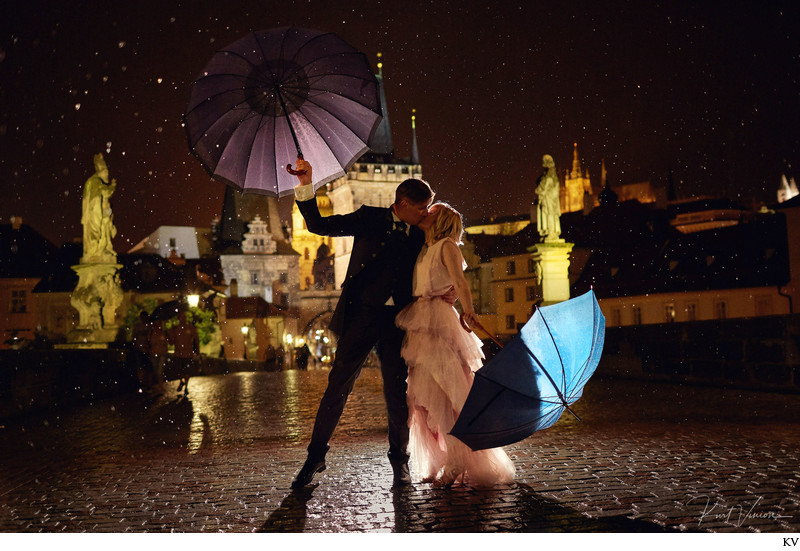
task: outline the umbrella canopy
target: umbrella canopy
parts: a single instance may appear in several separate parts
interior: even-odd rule
[[[378,82],[365,56],[334,34],[293,27],[251,33],[216,53],[193,85],[184,119],[190,149],[212,177],[240,190],[276,196],[290,195],[298,180],[284,169],[302,155],[312,164],[315,188],[345,174],[355,161],[369,149],[368,145],[382,118]]]
[[[472,388],[451,433],[475,450],[497,447],[517,442],[539,430],[552,426],[569,406],[581,397],[584,386],[594,372],[599,362],[604,342],[605,322],[593,291],[570,300],[550,306],[538,308],[516,337],[501,351],[476,373]]]

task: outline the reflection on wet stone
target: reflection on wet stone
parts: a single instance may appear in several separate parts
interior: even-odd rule
[[[800,528],[800,451],[800,396],[593,379],[575,408],[583,423],[566,416],[553,427],[507,449],[519,472],[515,484],[484,491],[458,486],[446,490],[419,483],[393,491],[391,467],[386,456],[386,416],[379,370],[367,367],[359,378],[331,443],[326,470],[304,493],[292,493],[289,486],[306,455],[305,447],[328,372],[311,370],[192,378],[189,397],[178,397],[175,384],[158,400],[131,394],[81,407],[0,422],[0,531],[179,532],[229,531],[242,532],[550,532],[573,531],[608,532],[690,531],[765,532],[794,531]],[[737,525],[717,516],[716,512],[748,507],[759,497],[754,514]],[[703,516],[706,502],[718,508]]]

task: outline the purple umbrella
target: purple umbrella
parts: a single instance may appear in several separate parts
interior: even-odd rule
[[[369,150],[369,143],[382,118],[378,82],[365,56],[334,34],[293,27],[251,33],[216,53],[193,85],[184,121],[190,149],[212,177],[240,190],[280,197],[291,193],[298,180],[290,172],[290,165],[304,153],[313,166],[314,189],[343,175],[362,154]]]

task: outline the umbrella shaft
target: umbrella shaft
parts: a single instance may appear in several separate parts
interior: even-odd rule
[[[565,405],[565,409],[575,417],[578,421],[582,421],[581,419],[569,406]]]
[[[296,147],[298,158],[302,158],[302,152],[292,124],[282,95],[280,89],[278,85],[275,86],[276,93],[280,103],[288,125],[293,140]]]

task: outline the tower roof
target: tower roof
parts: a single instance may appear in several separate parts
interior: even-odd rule
[[[412,149],[411,164],[420,164],[416,132],[416,109],[412,109],[412,115],[411,119],[412,123]]]
[[[378,73],[376,76],[379,86],[380,100],[383,117],[369,145],[371,150],[363,155],[360,161],[365,162],[390,162],[394,160],[394,150],[387,104],[383,80],[382,67],[382,54],[378,52],[378,64],[377,62]]]

